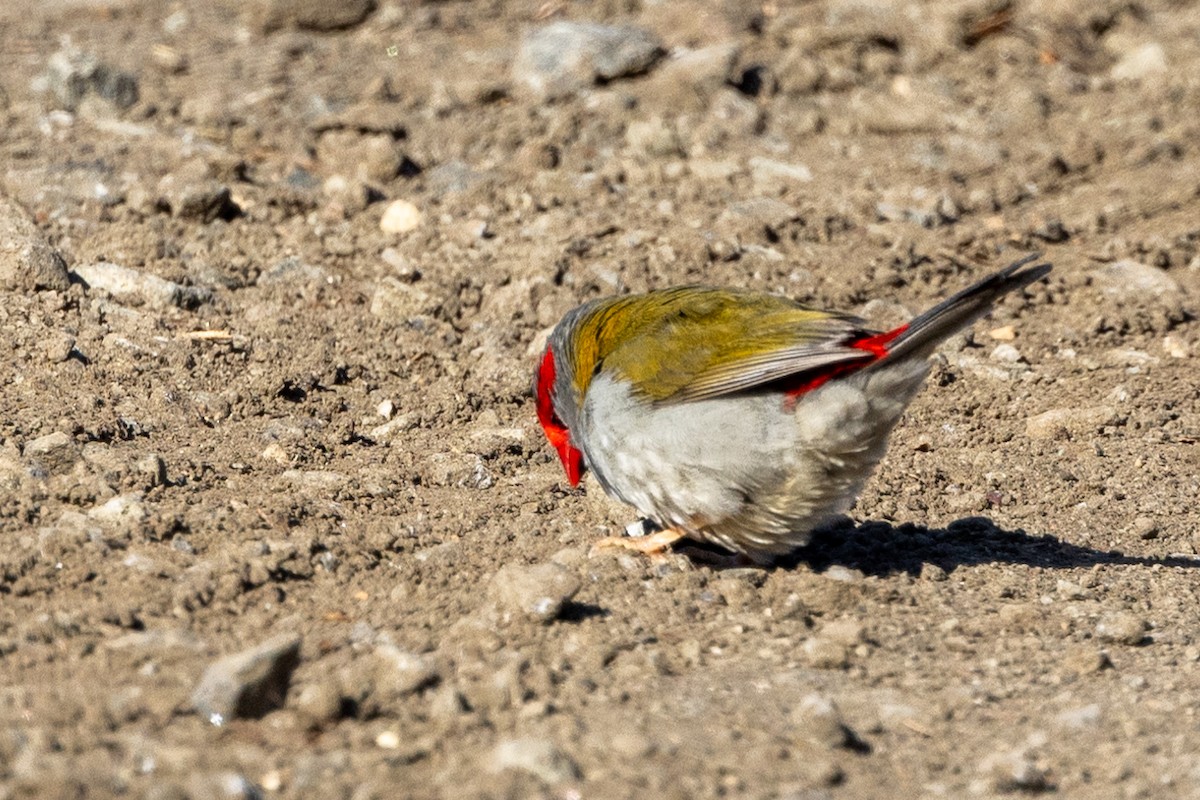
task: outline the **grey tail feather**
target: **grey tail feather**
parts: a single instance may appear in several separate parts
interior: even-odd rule
[[[1052,266],[1046,262],[1025,268],[1031,262],[1037,261],[1041,254],[1031,254],[961,291],[912,320],[905,331],[891,343],[886,356],[875,364],[880,365],[920,355],[928,356],[943,341],[985,313],[1003,296],[1039,280],[1051,271]]]

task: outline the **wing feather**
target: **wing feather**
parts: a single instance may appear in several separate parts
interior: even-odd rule
[[[810,308],[783,297],[738,291],[688,287],[609,301],[589,317],[588,325],[595,331],[595,363],[622,375],[649,401],[660,404],[697,401],[748,390],[797,375],[873,359],[873,355],[852,345],[870,333],[857,318]]]
[[[815,344],[809,343],[734,361],[713,367],[698,375],[668,399],[673,402],[685,402],[708,399],[749,389],[781,380],[796,374],[858,361],[871,360],[874,356],[869,352],[840,344]]]

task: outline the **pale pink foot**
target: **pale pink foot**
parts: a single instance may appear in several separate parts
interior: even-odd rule
[[[607,550],[626,550],[636,552],[651,558],[663,557],[673,544],[684,537],[683,533],[674,530],[666,529],[645,536],[637,537],[621,536],[607,537],[596,542],[592,547],[592,554]]]

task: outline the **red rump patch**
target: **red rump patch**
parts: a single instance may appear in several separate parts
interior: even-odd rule
[[[552,393],[556,377],[556,368],[552,349],[548,347],[538,370],[536,390],[536,407],[539,420],[548,440],[557,451],[571,486],[578,486],[583,473],[583,453],[570,444],[570,432],[562,422],[554,410]]]
[[[905,324],[893,330],[863,338],[850,343],[851,347],[865,351],[873,355],[872,359],[834,365],[786,391],[785,407],[789,412],[794,408],[799,397],[821,386],[833,378],[862,368],[886,356],[888,352],[888,345],[907,330],[909,326]]]
[[[910,325],[906,324],[891,331],[879,334],[856,341],[851,344],[852,347],[872,353],[878,359],[886,355],[888,351],[887,345],[907,330]]]

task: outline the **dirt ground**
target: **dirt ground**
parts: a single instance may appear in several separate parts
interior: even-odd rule
[[[1071,798],[1200,798],[1200,325],[1200,8],[1180,0],[697,2],[428,2],[349,0],[14,0],[0,13],[0,797],[254,798],[952,798],[1044,793]],[[588,297],[688,282],[755,287],[854,312],[886,326],[1029,251],[1043,251],[1055,272],[948,345],[851,515],[771,569],[718,569],[693,550],[657,562],[589,551],[635,518],[589,483],[572,491],[536,423],[529,390],[536,354],[556,319]]]

